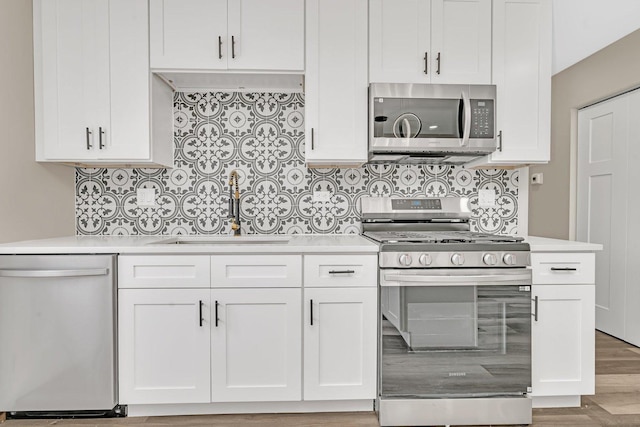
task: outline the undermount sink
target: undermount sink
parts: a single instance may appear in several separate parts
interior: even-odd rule
[[[227,244],[231,245],[242,244],[260,245],[267,244],[285,244],[289,242],[291,237],[289,236],[270,236],[247,235],[243,236],[219,236],[213,237],[209,236],[197,237],[178,237],[164,240],[152,243],[154,245],[212,245]]]

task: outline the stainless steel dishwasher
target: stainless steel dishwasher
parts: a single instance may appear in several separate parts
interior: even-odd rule
[[[85,416],[100,416],[119,415],[117,404],[116,349],[116,288],[115,281],[116,255],[2,255],[0,259],[0,410],[17,417],[62,415]]]

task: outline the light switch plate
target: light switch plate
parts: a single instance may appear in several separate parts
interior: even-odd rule
[[[156,206],[155,199],[155,188],[138,188],[137,191],[137,206],[142,207],[152,207]]]
[[[328,202],[330,201],[331,193],[328,191],[314,191],[313,196],[313,201],[316,202]]]
[[[495,190],[491,189],[480,189],[478,195],[479,207],[496,207],[496,194]]]

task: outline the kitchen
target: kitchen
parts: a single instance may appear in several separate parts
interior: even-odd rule
[[[547,231],[549,219],[535,230],[532,226],[541,213],[535,214],[545,203],[532,202],[550,187],[548,170],[553,164],[532,167],[534,173],[542,171],[548,183],[530,189],[529,210],[522,194],[529,192],[528,179],[520,179],[527,169],[471,169],[446,165],[372,165],[342,169],[326,168],[306,169],[305,164],[332,166],[342,161],[361,163],[367,152],[345,152],[342,160],[333,147],[327,152],[321,124],[311,127],[309,117],[325,114],[309,101],[313,93],[312,79],[307,75],[305,97],[294,91],[288,95],[274,96],[239,93],[218,100],[225,92],[204,91],[178,94],[169,114],[173,115],[176,147],[173,154],[176,164],[174,169],[132,168],[124,164],[113,168],[78,168],[33,162],[33,136],[22,164],[11,160],[13,173],[37,168],[15,200],[23,200],[30,213],[5,212],[13,216],[6,223],[26,225],[6,227],[7,241],[80,234],[118,235],[123,234],[168,235],[183,234],[227,234],[232,228],[226,216],[227,179],[231,170],[239,170],[242,196],[242,228],[246,233],[283,234],[297,233],[308,234],[359,233],[360,223],[359,200],[363,195],[426,196],[471,196],[475,212],[470,221],[477,231],[527,235],[525,225],[528,217],[530,234],[566,238],[570,235]],[[220,128],[232,139],[235,128],[238,136],[251,125],[259,126],[265,134],[283,128],[286,142],[274,150],[264,150],[265,144],[244,141],[239,137],[230,142],[239,149],[232,152],[225,152],[225,139],[211,139]],[[478,189],[491,189],[500,193],[501,209],[482,208],[473,202]],[[140,189],[155,189],[157,208],[143,207],[136,198]],[[248,114],[235,114],[233,121],[217,123],[218,105]],[[276,85],[293,87],[300,82],[288,74],[286,79],[273,79]],[[306,146],[318,144],[313,156],[299,150],[301,140],[306,140]],[[357,131],[343,119],[335,124],[343,127],[337,133]],[[96,147],[101,144],[101,129],[95,128],[91,141]],[[337,80],[334,88],[347,94],[353,87]],[[230,57],[234,55],[231,40],[223,45]],[[620,91],[615,89],[596,95],[593,99]],[[194,135],[202,135],[215,143],[204,143]],[[636,83],[628,80],[616,83],[629,87]],[[269,116],[275,112],[277,126],[269,122]],[[21,93],[7,99],[32,98]],[[25,132],[34,127],[32,122],[20,128]],[[448,56],[442,55],[441,61],[444,72]],[[29,69],[29,53],[21,56]],[[552,156],[560,148],[551,143]],[[363,129],[361,139],[367,141],[367,130]],[[342,61],[358,59],[349,54]],[[323,200],[323,192],[329,192],[329,200]],[[214,51],[222,50],[215,39]],[[75,206],[75,214],[64,210]],[[299,129],[301,120],[308,129]],[[438,65],[435,58],[431,58],[436,70]],[[360,122],[367,122],[366,109],[363,118]],[[22,90],[32,91],[26,83]],[[307,58],[307,74],[310,70]]]

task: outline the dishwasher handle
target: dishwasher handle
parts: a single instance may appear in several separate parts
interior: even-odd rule
[[[109,274],[109,268],[96,268],[94,269],[79,269],[57,270],[47,270],[25,269],[0,269],[0,277],[29,278],[49,278],[72,277],[99,276],[104,276]]]

